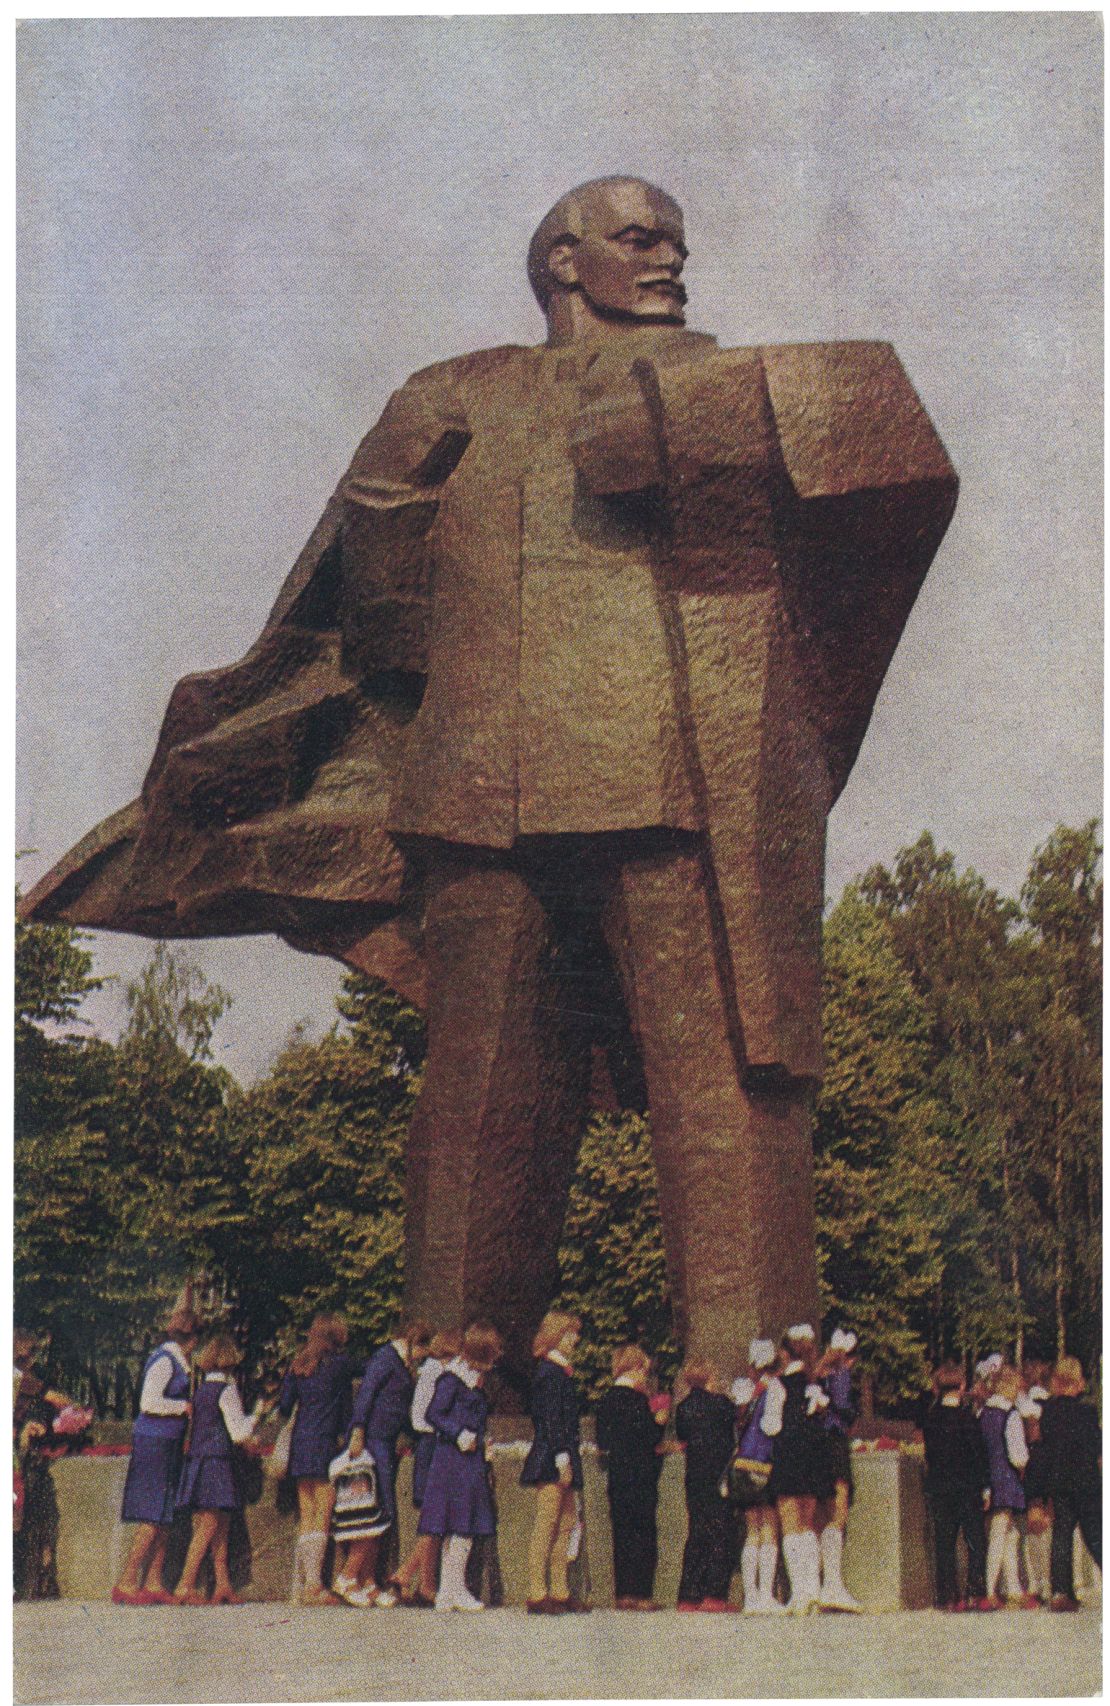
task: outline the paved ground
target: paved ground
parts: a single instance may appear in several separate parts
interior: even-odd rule
[[[1101,1689],[1101,1620],[1097,1608],[1066,1616],[1024,1612],[952,1617],[932,1612],[774,1620],[667,1613],[643,1616],[602,1611],[580,1618],[530,1619],[515,1609],[478,1615],[302,1609],[276,1604],[198,1610],[117,1608],[103,1602],[60,1601],[14,1607],[15,1697],[16,1702],[186,1702],[612,1698],[885,1697],[1092,1695]]]

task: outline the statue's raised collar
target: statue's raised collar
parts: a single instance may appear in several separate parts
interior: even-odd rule
[[[558,366],[566,374],[572,367],[579,377],[584,377],[591,369],[613,365],[627,368],[631,361],[641,358],[679,359],[695,353],[704,354],[717,347],[714,335],[690,330],[684,327],[661,325],[632,326],[621,336],[582,337],[566,344],[536,346],[545,365]]]

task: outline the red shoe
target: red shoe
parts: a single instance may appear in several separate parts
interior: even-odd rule
[[[1038,1597],[1030,1592],[1007,1599],[1007,1604],[1010,1609],[1019,1610],[1040,1610],[1043,1604]]]
[[[725,1600],[708,1598],[701,1602],[699,1609],[703,1612],[710,1613],[732,1613],[735,1608]]]
[[[128,1590],[116,1585],[111,1592],[111,1602],[118,1605],[141,1606],[149,1605],[153,1602],[145,1593],[143,1589]]]
[[[172,1605],[176,1603],[174,1596],[168,1591],[163,1588],[157,1589],[143,1589],[144,1602],[151,1605]]]
[[[230,1589],[215,1592],[211,1601],[211,1605],[221,1605],[240,1606],[246,1603],[243,1598]]]
[[[1003,1601],[996,1596],[988,1596],[974,1601],[974,1609],[979,1612],[994,1612],[1004,1609]]]
[[[685,1600],[677,1602],[676,1611],[680,1613],[696,1613],[706,1608],[701,1603]]]

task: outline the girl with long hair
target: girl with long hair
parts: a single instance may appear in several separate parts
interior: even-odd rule
[[[290,1448],[288,1473],[297,1487],[298,1527],[291,1598],[305,1605],[338,1604],[338,1596],[328,1591],[322,1580],[334,1494],[327,1472],[350,1423],[354,1366],[346,1352],[348,1331],[344,1317],[335,1313],[318,1313],[313,1319],[304,1342],[282,1380],[277,1403],[279,1414],[288,1419],[295,1412]]]

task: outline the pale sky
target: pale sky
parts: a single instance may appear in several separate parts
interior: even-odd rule
[[[1102,508],[1101,21],[1097,13],[573,15],[523,17],[32,21],[20,26],[21,456],[17,838],[26,888],[95,822],[137,794],[174,681],[242,655],[359,438],[410,371],[471,349],[544,337],[523,271],[527,238],[562,191],[592,176],[630,171],[664,186],[686,209],[690,324],[730,345],[860,337],[894,342],[962,477],[961,501],[890,671],[857,767],[829,823],[828,894],[926,829],[995,885],[1016,893],[1032,852],[1060,820],[1076,824],[1101,811]],[[341,968],[260,938],[191,945],[190,952],[237,1000],[217,1033],[217,1056],[244,1078],[264,1068],[297,1019],[329,1024]],[[95,958],[100,972],[134,976],[150,944],[100,933]],[[96,1022],[111,1031],[122,1005],[118,986],[96,1000]]]

